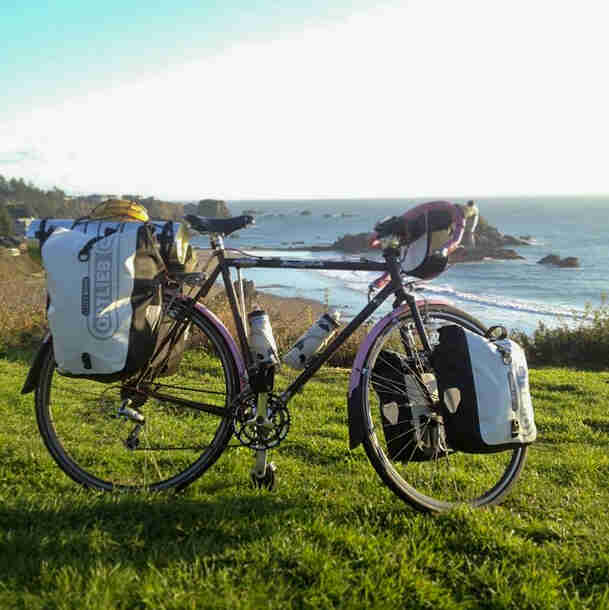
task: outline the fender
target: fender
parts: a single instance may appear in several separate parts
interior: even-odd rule
[[[36,389],[42,366],[45,357],[48,351],[52,349],[52,339],[51,334],[47,332],[35,356],[21,391],[21,394],[26,394],[31,392]]]
[[[218,317],[201,303],[198,303],[194,306],[198,313],[205,317],[211,323],[221,335],[227,344],[235,361],[239,378],[240,386],[240,391],[244,390],[248,383],[248,379],[247,370],[241,352],[234,339],[226,327]]]
[[[197,312],[207,319],[218,331],[227,344],[236,364],[240,385],[239,392],[246,388],[248,380],[246,368],[240,351],[235,341],[223,323],[211,311],[198,302],[195,306]],[[35,390],[37,386],[43,362],[48,350],[52,349],[52,337],[50,333],[47,333],[43,340],[33,361],[20,394],[26,394]]]
[[[350,379],[347,402],[348,412],[349,444],[351,450],[357,447],[363,440],[365,435],[371,432],[364,429],[364,421],[360,406],[363,399],[365,375],[363,373],[365,360],[371,347],[378,337],[394,319],[405,313],[410,313],[409,305],[401,305],[378,321],[368,334],[360,346],[353,364]],[[453,305],[449,301],[436,299],[432,300],[422,299],[417,301],[417,306],[423,309],[425,305]]]

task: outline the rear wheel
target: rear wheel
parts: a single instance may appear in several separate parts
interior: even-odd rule
[[[364,444],[369,459],[383,480],[399,497],[419,510],[437,512],[447,511],[462,503],[476,507],[496,504],[501,500],[518,478],[526,459],[527,447],[490,454],[470,454],[451,451],[446,444],[441,418],[430,408],[429,394],[422,388],[424,384],[429,390],[434,401],[435,376],[423,350],[411,314],[407,312],[392,321],[379,335],[368,352],[363,370],[361,407],[365,429]],[[473,332],[484,334],[486,328],[473,317],[450,306],[427,306],[422,311],[423,320],[432,348],[438,341],[438,328],[450,324],[457,324]]]
[[[52,350],[47,352],[36,391],[36,411],[38,426],[43,439],[54,460],[75,481],[85,486],[108,491],[135,489],[159,490],[185,487],[198,477],[217,460],[229,441],[233,431],[233,420],[229,407],[238,390],[238,374],[234,359],[224,339],[206,319],[195,312],[187,330],[186,349],[175,374],[157,379],[143,388],[139,394],[133,393],[126,382],[110,384],[62,375],[57,370]]]

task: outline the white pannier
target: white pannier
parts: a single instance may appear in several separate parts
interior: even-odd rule
[[[534,442],[537,435],[528,381],[528,368],[524,352],[520,346],[512,340],[504,339],[493,341],[455,325],[448,325],[439,329],[440,343],[435,347],[432,359],[437,378],[439,394],[447,442],[452,449],[473,453],[485,453],[506,450]]]
[[[104,227],[102,223],[96,222],[73,229],[57,228],[45,239],[41,250],[43,263],[47,273],[47,288],[49,296],[48,316],[55,358],[59,371],[65,374],[82,376],[111,381],[134,373],[148,362],[155,348],[161,316],[162,297],[161,278],[164,266],[158,251],[158,244],[148,225],[141,223],[113,223],[113,228]]]

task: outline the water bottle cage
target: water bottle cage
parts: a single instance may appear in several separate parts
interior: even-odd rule
[[[272,362],[262,362],[257,364],[256,364],[248,370],[249,382],[251,388],[253,392],[259,394],[272,392],[274,385],[274,381],[276,366],[276,364]]]

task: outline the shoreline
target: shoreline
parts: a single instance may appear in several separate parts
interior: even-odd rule
[[[255,288],[255,296],[252,297],[252,302],[256,303],[272,317],[279,314],[289,319],[295,319],[304,312],[310,311],[313,318],[312,322],[326,311],[326,306],[320,301],[315,299],[304,297],[292,297],[280,296],[265,292]],[[197,256],[197,269],[202,270],[209,260],[211,251],[210,249],[206,249],[196,248],[195,252]],[[217,281],[210,292],[209,296],[213,297],[224,291],[224,286],[221,281]]]

